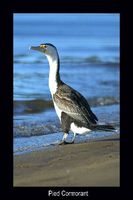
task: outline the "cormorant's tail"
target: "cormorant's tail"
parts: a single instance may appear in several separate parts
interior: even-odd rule
[[[107,125],[109,124],[105,125],[103,125],[97,124],[93,126],[93,130],[106,131],[116,131],[116,129],[111,125]]]

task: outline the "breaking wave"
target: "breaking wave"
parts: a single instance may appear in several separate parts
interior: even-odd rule
[[[15,100],[14,103],[14,113],[15,115],[20,114],[31,114],[36,113],[45,112],[45,110],[52,108],[53,108],[53,102],[50,100],[47,101],[42,99],[37,99],[33,100]],[[117,104],[119,103],[119,99],[114,97],[96,97],[88,99],[89,104],[94,107],[97,106],[101,106]]]

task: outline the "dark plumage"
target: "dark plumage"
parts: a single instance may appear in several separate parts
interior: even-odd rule
[[[115,130],[113,129],[115,128],[110,125],[101,125],[97,124],[98,119],[94,113],[92,112],[88,103],[84,97],[78,92],[66,84],[62,82],[59,83],[57,92],[53,95],[53,99],[54,101],[58,107],[58,108],[62,110],[61,120],[62,126],[62,130],[63,128],[64,132],[68,133],[70,129],[70,125],[73,121],[78,127],[85,127],[94,130],[104,130],[108,131],[111,130]]]
[[[85,98],[78,92],[69,86],[61,82],[61,83],[58,87],[58,88],[57,92],[53,95],[53,98],[56,103],[56,104],[63,112],[67,114],[74,119],[80,122],[87,127],[93,124],[96,124],[96,121],[98,121],[97,117],[95,115],[91,110],[89,105]]]

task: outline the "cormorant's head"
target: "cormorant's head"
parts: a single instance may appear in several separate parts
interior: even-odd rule
[[[46,55],[51,56],[55,56],[53,55],[57,54],[57,50],[55,46],[49,43],[45,43],[47,44],[40,44],[40,46],[31,46],[30,49],[42,52],[43,53]]]

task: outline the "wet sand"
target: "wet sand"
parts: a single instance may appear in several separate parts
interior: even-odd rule
[[[98,139],[94,141],[88,141],[84,143],[81,143],[69,145],[63,145],[57,146],[47,149],[29,153],[22,155],[18,155],[14,156],[14,186],[119,186],[119,172],[120,174],[119,165],[119,135],[114,135],[113,137],[109,137]]]

